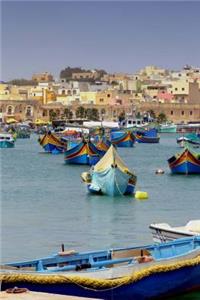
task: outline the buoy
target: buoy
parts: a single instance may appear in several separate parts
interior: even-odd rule
[[[162,169],[157,169],[155,172],[155,174],[164,174],[164,170]]]
[[[148,199],[148,193],[143,191],[136,191],[135,196],[136,199],[141,199],[139,200]]]

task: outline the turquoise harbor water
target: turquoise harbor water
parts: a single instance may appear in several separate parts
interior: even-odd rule
[[[191,176],[171,175],[168,168],[167,159],[180,150],[176,143],[176,134],[163,134],[159,144],[136,144],[134,148],[119,148],[119,153],[130,168],[134,170],[138,177],[137,190],[148,191],[149,199],[145,201],[139,201],[131,197],[110,198],[105,196],[88,195],[85,185],[81,182],[80,174],[89,168],[85,166],[64,165],[63,155],[50,155],[41,153],[42,149],[37,142],[37,136],[33,135],[31,139],[17,140],[15,149],[1,149],[1,225],[2,229],[1,246],[1,252],[2,262],[30,259],[51,254],[60,249],[60,244],[64,243],[66,248],[80,250],[101,249],[118,246],[126,246],[152,243],[152,237],[148,228],[149,224],[153,222],[167,222],[174,226],[184,224],[191,219],[199,219],[200,201],[200,176]],[[165,170],[165,175],[156,175],[155,170],[160,167]]]

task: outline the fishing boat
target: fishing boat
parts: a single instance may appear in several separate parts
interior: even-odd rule
[[[109,149],[100,161],[92,168],[90,172],[84,172],[81,177],[86,184],[88,188],[89,192],[97,194],[103,194],[111,196],[115,196],[128,195],[133,194],[136,183],[137,178],[134,173],[131,172],[121,159],[114,146],[112,144]]]
[[[14,139],[12,134],[8,133],[0,133],[0,148],[14,148],[15,144],[15,139]]]
[[[133,133],[129,131],[128,132],[124,132],[114,131],[111,136],[111,143],[117,146],[118,147],[133,147],[133,146],[135,142],[135,137]]]
[[[191,133],[184,136],[180,136],[182,137],[177,138],[177,143],[182,147],[186,146],[184,145],[186,144],[190,144],[198,146],[200,146],[200,137],[197,137],[199,136],[195,133]]]
[[[105,151],[99,149],[90,141],[91,140],[87,141],[84,139],[82,139],[82,140],[79,144],[68,150],[64,152],[64,159],[66,164],[75,164],[92,165],[96,164],[105,153]]]
[[[117,248],[105,250],[85,252],[77,252],[73,250],[65,250],[63,245],[60,252],[54,254],[47,257],[21,262],[8,263],[1,267],[0,279],[2,291],[16,286],[19,288],[26,288],[32,291],[87,297],[111,300],[119,300],[123,299],[130,300],[135,299],[139,300],[160,298],[168,296],[173,296],[194,289],[200,289],[200,237],[195,237],[185,238],[165,243],[125,248]]]
[[[173,123],[163,123],[165,124],[160,124],[159,129],[158,127],[158,132],[163,133],[176,133],[177,129],[177,125]]]
[[[200,234],[200,220],[190,220],[185,226],[173,227],[166,223],[151,224],[149,227],[153,236],[153,240],[158,243],[163,242],[172,241],[176,239],[187,237],[195,236],[199,236]]]
[[[45,151],[45,152],[55,154],[63,153],[67,148],[67,143],[64,142],[58,137],[50,131],[46,134],[45,134],[41,137],[39,137],[38,141]]]
[[[102,150],[100,151],[104,151],[106,152],[109,148],[111,144],[111,142],[109,140],[102,138],[101,139],[100,138],[96,144],[97,149]]]
[[[31,134],[30,132],[21,130],[16,132],[17,136],[17,139],[29,139]]]
[[[136,142],[141,143],[159,143],[160,137],[157,132],[157,129],[153,128],[152,129],[142,130],[144,131],[139,130],[141,131],[136,131],[135,135],[136,139]]]
[[[187,148],[185,148],[182,152],[175,155],[168,159],[168,163],[172,173],[175,174],[200,174],[200,154],[193,152]]]

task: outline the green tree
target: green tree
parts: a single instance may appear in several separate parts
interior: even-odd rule
[[[167,121],[167,117],[166,116],[163,112],[159,114],[157,118],[158,123],[164,123]]]
[[[69,108],[65,108],[64,111],[64,116],[68,119],[72,119],[73,115],[73,113]]]
[[[85,118],[86,114],[85,108],[81,106],[77,108],[76,111],[76,116],[77,118],[81,118],[81,119]]]
[[[98,109],[94,108],[92,108],[92,120],[97,121],[98,121],[100,117],[99,118],[99,113]]]
[[[88,108],[86,111],[86,118],[89,120],[98,121],[99,119],[99,113],[97,109],[95,108]]]
[[[55,111],[51,110],[50,110],[49,114],[50,118],[50,121],[52,121],[56,119],[57,115]]]
[[[20,79],[14,79],[8,82],[8,83],[19,86],[23,86],[30,85],[34,86],[36,83],[35,81],[31,80],[23,79],[24,78]]]

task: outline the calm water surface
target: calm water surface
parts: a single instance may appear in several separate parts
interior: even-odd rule
[[[64,243],[66,248],[80,250],[101,249],[118,246],[126,246],[152,243],[152,238],[148,227],[151,222],[167,222],[173,225],[181,225],[192,219],[199,219],[200,201],[200,175],[192,176],[170,175],[166,159],[180,150],[176,143],[176,135],[161,135],[161,140],[159,144],[136,144],[134,148],[119,148],[119,153],[130,168],[134,170],[138,177],[137,190],[147,191],[150,198],[146,201],[139,201],[131,197],[110,198],[106,196],[97,196],[88,194],[85,187],[80,178],[82,172],[88,170],[87,166],[64,165],[63,155],[54,155],[42,154],[42,149],[37,142],[37,136],[33,135],[31,139],[17,140],[15,149],[1,149],[1,223],[2,227],[1,248],[1,256],[3,262],[28,259],[47,255],[55,252],[60,249],[60,244]],[[165,170],[165,175],[155,175],[155,170],[160,167]]]

